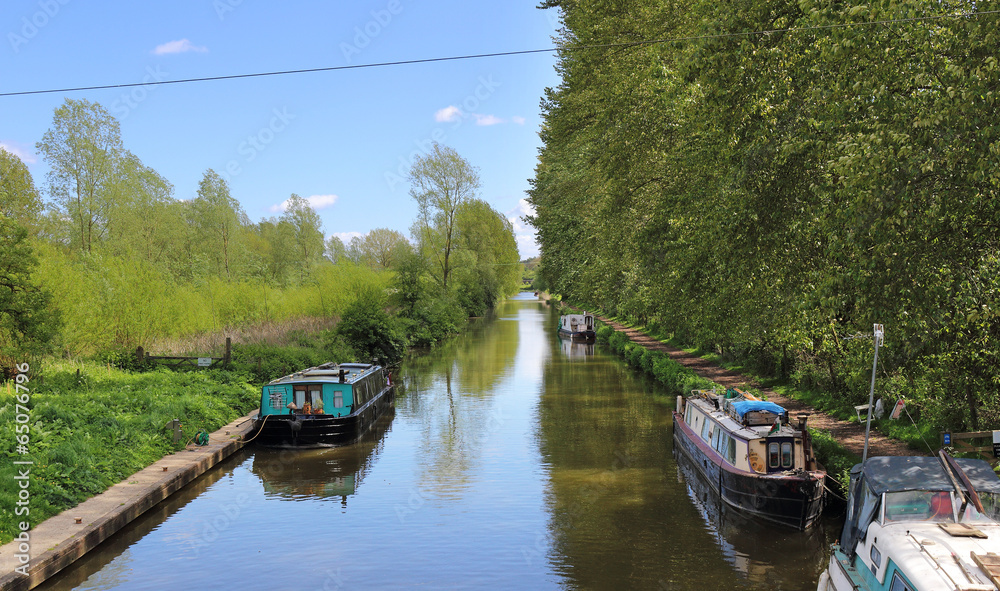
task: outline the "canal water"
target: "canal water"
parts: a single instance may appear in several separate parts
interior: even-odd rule
[[[397,378],[397,406],[360,443],[342,448],[310,450],[246,449],[162,504],[41,589],[251,589],[650,589],[655,590],[814,589],[836,531],[834,518],[805,534],[744,521],[723,510],[694,472],[674,458],[670,411],[675,401],[598,345],[572,344],[556,337],[557,313],[527,293],[504,303],[494,317],[475,321],[472,329],[451,343],[407,359]]]

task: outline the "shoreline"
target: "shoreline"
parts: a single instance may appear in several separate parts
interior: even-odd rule
[[[763,388],[751,378],[737,372],[728,370],[687,352],[670,346],[647,335],[640,330],[627,327],[606,317],[590,312],[600,321],[623,333],[634,343],[651,350],[663,352],[676,362],[691,369],[700,376],[726,387],[757,388],[770,400],[784,407],[790,414],[809,414],[808,423],[810,427],[826,431],[846,450],[860,457],[863,453],[865,434],[865,425],[841,420],[798,400],[784,396],[768,388]],[[885,436],[872,427],[869,439],[869,455],[897,456],[914,455],[927,455],[910,448],[906,443]],[[548,303],[551,299],[548,293],[539,293],[539,299]],[[579,308],[564,304],[575,310]]]
[[[243,438],[249,431],[255,410],[210,434],[209,443],[201,447],[190,445],[185,449],[166,456],[95,496],[42,522],[26,532],[28,540],[16,538],[0,548],[0,590],[22,591],[32,589],[70,565],[149,510],[247,445]]]

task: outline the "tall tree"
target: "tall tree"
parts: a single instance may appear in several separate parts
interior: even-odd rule
[[[397,231],[385,228],[375,228],[359,239],[357,246],[362,260],[367,262],[371,267],[390,268],[409,247],[409,243],[404,235]]]
[[[318,263],[324,251],[324,237],[322,229],[322,221],[319,215],[312,207],[307,200],[293,193],[285,203],[285,211],[281,217],[282,221],[290,224],[294,233],[294,242],[298,256],[299,272],[299,280],[304,279],[309,273],[314,265]]]
[[[336,264],[346,257],[347,253],[347,249],[344,244],[341,238],[337,236],[331,236],[327,238],[324,247],[324,256],[332,262]]]
[[[410,194],[418,203],[418,218],[414,227],[421,251],[434,260],[437,271],[435,276],[444,290],[448,289],[449,276],[451,272],[451,260],[457,228],[456,223],[457,214],[462,204],[476,197],[480,184],[478,170],[451,148],[435,143],[429,154],[417,157],[409,172],[408,179],[411,184]]]
[[[34,185],[30,172],[19,157],[0,147],[0,216],[5,216],[26,228],[37,224],[42,207],[42,202],[39,194]]]
[[[99,104],[83,100],[66,99],[63,105],[55,110],[52,126],[36,146],[50,166],[47,176],[49,192],[76,226],[74,243],[81,250],[89,252],[106,231],[109,211],[111,207],[117,164],[123,150],[118,121]]]
[[[198,195],[192,202],[192,206],[197,214],[196,220],[203,242],[200,250],[207,255],[207,259],[215,261],[219,272],[227,278],[232,278],[232,260],[242,227],[250,222],[238,201],[231,196],[228,182],[210,168],[204,174],[199,184]]]

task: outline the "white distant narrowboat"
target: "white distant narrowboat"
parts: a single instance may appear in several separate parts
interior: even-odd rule
[[[558,332],[560,336],[569,338],[574,341],[589,342],[593,342],[596,338],[594,319],[593,315],[584,311],[582,314],[568,314],[560,316],[560,322]]]
[[[690,397],[678,397],[674,419],[673,436],[676,447],[692,461],[714,491],[726,505],[752,517],[802,530],[813,524],[822,513],[826,474],[813,457],[805,416],[800,416],[797,426],[789,425],[787,410],[775,403],[761,400],[736,389],[729,389],[722,396],[712,391],[693,391]]]
[[[272,380],[262,388],[260,411],[247,438],[262,445],[279,446],[319,446],[351,443],[361,437],[394,402],[393,388],[390,374],[380,365],[358,363],[327,363]]]
[[[1000,481],[988,463],[982,460],[953,458],[942,450],[937,457],[906,456],[870,458],[851,469],[846,519],[839,542],[835,545],[827,569],[820,577],[817,591],[937,591],[942,590],[983,591],[1000,589]]]

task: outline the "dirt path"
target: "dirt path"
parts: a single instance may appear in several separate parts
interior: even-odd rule
[[[786,408],[790,417],[808,413],[810,426],[831,432],[832,436],[848,449],[860,456],[863,452],[865,423],[845,422],[820,411],[800,401],[788,398],[769,389],[761,387],[750,378],[739,373],[722,368],[704,359],[667,345],[650,337],[641,331],[626,327],[609,319],[595,315],[595,317],[611,326],[616,330],[624,333],[634,342],[648,349],[664,352],[677,362],[692,369],[699,375],[725,387],[755,387],[770,400]],[[886,455],[919,455],[920,452],[909,449],[905,443],[885,437],[873,429],[869,439],[869,456]]]

